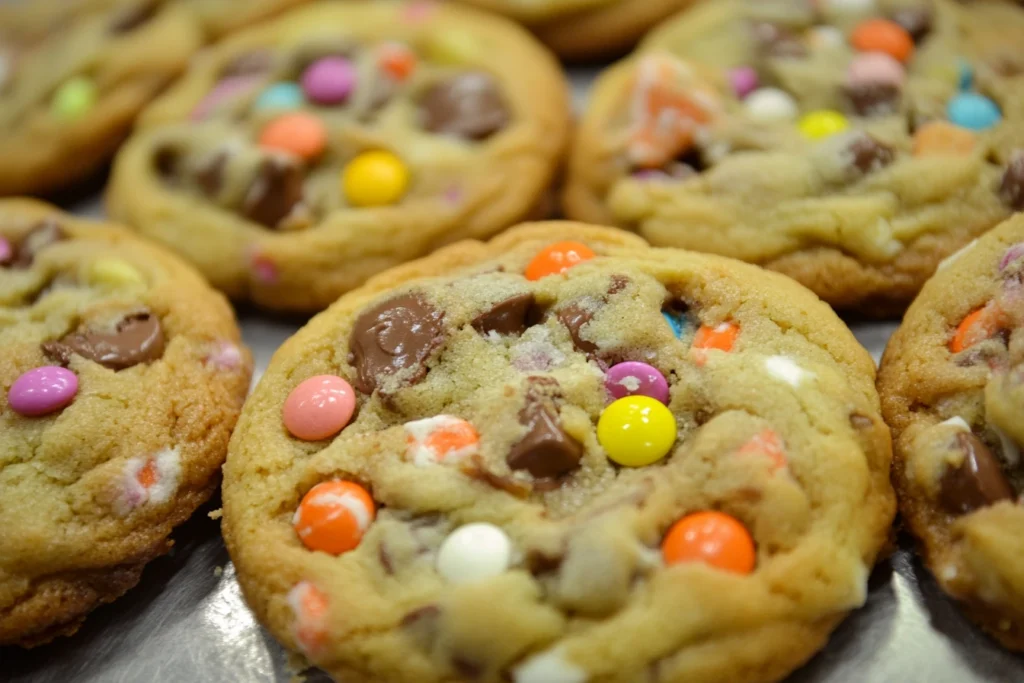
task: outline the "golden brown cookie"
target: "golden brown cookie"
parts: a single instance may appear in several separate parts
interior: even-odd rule
[[[652,247],[625,232],[570,223],[536,223],[513,229],[488,243],[462,242],[377,276],[318,316],[281,347],[244,410],[225,466],[223,531],[248,603],[276,637],[337,679],[353,682],[677,683],[779,680],[819,650],[848,610],[864,604],[868,573],[887,538],[895,506],[889,475],[892,443],[879,413],[872,360],[830,309],[791,279],[722,257]]]
[[[900,497],[900,507],[907,524],[920,541],[925,560],[943,589],[961,602],[967,614],[1010,649],[1024,650],[1024,507],[1021,503],[1024,478],[1020,449],[1024,441],[1024,225],[1024,215],[1015,216],[970,245],[943,266],[925,286],[886,349],[878,379],[884,414],[895,435],[894,477]]]
[[[36,645],[75,632],[89,611],[120,596],[137,583],[146,563],[171,549],[170,533],[216,490],[230,435],[248,388],[252,365],[227,302],[182,261],[121,229],[77,219],[39,202],[0,199],[0,494],[0,644]]]
[[[136,133],[118,156],[108,194],[110,213],[184,255],[228,295],[283,310],[319,310],[381,270],[428,253],[440,245],[467,237],[488,237],[525,216],[546,196],[566,140],[570,112],[565,78],[547,51],[521,28],[506,20],[464,7],[376,2],[372,3],[326,3],[302,8],[231,38],[210,49],[168,93],[145,112]]]
[[[572,218],[633,229],[656,245],[695,249],[744,259],[790,275],[835,306],[876,314],[903,310],[941,260],[1024,205],[1024,55],[1018,43],[1024,32],[1024,9],[1017,3],[994,0],[829,0],[820,2],[716,0],[685,11],[653,32],[632,57],[610,68],[599,80],[575,139],[564,198],[567,214]]]

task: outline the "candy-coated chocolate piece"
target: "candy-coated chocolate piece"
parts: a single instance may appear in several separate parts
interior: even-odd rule
[[[756,90],[749,95],[744,102],[747,113],[753,118],[760,121],[790,121],[796,119],[799,113],[796,101],[787,93],[777,88],[765,87]]]
[[[66,81],[59,86],[53,96],[51,103],[52,110],[55,115],[66,120],[72,120],[80,118],[89,112],[95,105],[98,98],[98,89],[94,81],[84,76],[76,76]]]
[[[513,549],[511,540],[501,528],[489,523],[471,523],[458,528],[449,535],[440,546],[436,562],[437,571],[450,583],[461,584],[476,582],[497,576],[507,571],[511,563]]]
[[[356,86],[357,72],[352,62],[342,56],[330,56],[315,61],[306,68],[301,77],[302,88],[309,100],[319,104],[330,105],[342,103],[350,96]]]
[[[348,204],[357,207],[389,206],[397,203],[406,193],[410,179],[409,169],[398,156],[388,151],[376,150],[363,153],[354,158],[345,168],[342,174],[342,189]]]
[[[1010,265],[1024,256],[1024,242],[1020,242],[1009,247],[1001,259],[999,265],[1000,271],[1004,271],[1008,269]]]
[[[749,532],[743,524],[730,515],[714,511],[706,511],[688,515],[673,525],[662,543],[662,555],[666,564],[673,565],[689,562],[702,562],[717,569],[744,575],[752,572],[756,564],[756,552],[754,542]]]
[[[6,239],[0,236],[0,266],[9,264],[14,259],[14,249],[11,243]]]
[[[301,581],[288,592],[286,600],[293,613],[295,620],[293,628],[295,639],[301,650],[308,655],[318,650],[324,643],[327,633],[327,620],[329,605],[325,594],[308,581]]]
[[[349,423],[355,408],[355,399],[354,390],[348,382],[340,377],[332,375],[320,375],[306,379],[293,389],[286,400],[283,409],[283,419],[286,429],[297,438],[308,441],[315,441],[328,438],[338,433]]]
[[[723,322],[713,327],[706,325],[702,325],[695,334],[692,346],[698,365],[703,365],[706,360],[708,350],[717,350],[725,352],[731,352],[739,333],[739,326],[730,322]]]
[[[1002,114],[997,104],[986,96],[975,93],[960,93],[952,98],[947,105],[947,116],[951,122],[961,127],[976,131],[982,131],[993,127],[1002,120]]]
[[[977,136],[971,131],[944,121],[932,121],[925,124],[915,132],[913,140],[913,156],[947,155],[967,156],[973,153],[977,142]]]
[[[736,96],[741,99],[745,97],[758,88],[759,80],[757,72],[754,68],[747,66],[741,66],[729,70],[729,79]]]
[[[263,78],[262,74],[243,74],[239,75],[226,77],[219,81],[195,107],[190,114],[191,120],[204,120],[212,114],[225,102],[247,95],[262,83]]]
[[[524,274],[528,280],[535,281],[547,276],[560,274],[580,263],[593,259],[596,255],[587,245],[573,241],[563,241],[548,246],[542,249],[527,266]]]
[[[766,428],[752,437],[740,447],[738,454],[745,456],[765,456],[772,460],[775,467],[779,469],[786,467],[787,461],[785,454],[784,445],[778,434],[772,429]]]
[[[377,62],[380,69],[395,81],[401,82],[407,80],[415,70],[417,63],[416,54],[406,45],[401,43],[389,42],[378,47]]]
[[[647,396],[667,405],[669,398],[669,385],[663,374],[655,368],[645,363],[634,361],[627,361],[614,366],[607,371],[605,379],[605,386],[609,393],[616,399],[634,395]]]
[[[688,326],[688,322],[684,314],[673,311],[665,310],[661,312],[676,338],[681,338],[684,334]]]
[[[839,133],[849,128],[849,123],[845,116],[835,110],[820,110],[807,113],[801,118],[798,125],[801,132],[804,136],[812,140],[819,140]]]
[[[113,287],[124,287],[145,284],[145,279],[137,269],[124,260],[113,258],[102,258],[90,263],[87,273],[89,284]]]
[[[974,80],[974,72],[973,67],[969,61],[963,58],[958,60],[958,86],[960,90],[967,91],[972,88]]]
[[[270,121],[262,130],[259,137],[259,146],[268,149],[287,152],[306,160],[316,159],[324,150],[327,143],[327,129],[321,120],[316,116],[302,112],[295,112],[280,116]]]
[[[976,344],[993,337],[1000,330],[1003,316],[998,307],[994,302],[977,309],[965,317],[957,327],[948,345],[952,353],[958,353]]]
[[[870,19],[859,24],[854,30],[850,37],[851,44],[858,50],[865,53],[869,52],[884,53],[903,63],[908,62],[913,54],[914,50],[914,42],[907,30],[895,22],[884,19]]]
[[[44,415],[60,410],[72,402],[78,392],[78,377],[72,372],[60,366],[43,366],[27,371],[17,378],[9,390],[8,397],[9,406],[18,414],[31,417]]]
[[[617,400],[605,408],[598,421],[597,436],[608,457],[618,464],[629,467],[639,467],[649,465],[665,457],[675,443],[677,428],[675,418],[662,402],[647,396],[629,396]]]
[[[847,73],[847,85],[852,88],[867,86],[891,86],[897,88],[902,88],[906,79],[906,73],[902,64],[887,54],[878,52],[870,52],[856,55],[850,63]]]
[[[406,458],[417,465],[423,466],[445,462],[450,463],[476,454],[479,450],[480,436],[470,422],[447,414],[409,422],[403,426],[407,436],[407,445]]]
[[[291,82],[277,82],[269,86],[260,93],[254,105],[257,110],[285,110],[301,108],[305,100],[302,89],[298,84]]]
[[[376,506],[370,494],[361,486],[353,482],[336,480],[317,484],[305,494],[293,518],[293,528],[301,541],[308,549],[339,555],[354,549],[359,545],[366,531],[375,518]]]

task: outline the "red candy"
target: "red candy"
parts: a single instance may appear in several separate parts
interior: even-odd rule
[[[579,242],[571,241],[563,241],[548,246],[541,250],[530,263],[525,270],[525,276],[528,280],[535,281],[547,276],[559,274],[580,263],[593,259],[597,255],[587,246]]]

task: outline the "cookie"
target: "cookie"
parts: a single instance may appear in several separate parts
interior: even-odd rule
[[[549,0],[538,2],[521,2],[514,0],[462,0],[492,11],[506,15],[529,26],[543,42],[563,58],[574,60],[588,60],[619,55],[633,46],[649,29],[678,11],[691,4],[693,0]]]
[[[1024,151],[1024,54],[1018,44],[1024,32],[1024,8],[1013,2],[933,0],[831,0],[820,2],[723,0],[701,4],[657,29],[632,57],[611,68],[600,78],[575,140],[564,199],[570,217],[632,229],[656,245],[689,248],[735,257],[786,273],[835,306],[879,315],[903,310],[943,258],[1024,206],[1019,161]]]
[[[107,198],[111,213],[149,237],[175,248],[232,298],[247,298],[274,309],[311,311],[323,308],[376,272],[425,254],[444,243],[470,237],[487,237],[520,219],[546,196],[568,133],[568,88],[558,66],[543,47],[512,22],[463,7],[377,2],[321,4],[299,9],[212,48],[172,90],[144,113],[139,129],[118,156]]]
[[[721,257],[651,247],[624,231],[566,223],[539,223],[516,228],[489,243],[463,242],[378,276],[342,298],[282,346],[244,409],[225,466],[223,531],[245,596],[259,618],[281,641],[342,681],[534,683],[732,681],[775,681],[811,657],[849,610],[864,604],[868,573],[887,537],[895,506],[889,475],[892,442],[879,413],[872,360],[828,307],[790,279]]]
[[[171,549],[170,532],[216,491],[230,433],[239,414],[252,371],[250,353],[240,344],[239,331],[227,302],[182,261],[123,230],[74,218],[39,202],[0,199],[0,445],[0,645],[34,646],[76,631],[89,611],[120,596],[137,583],[146,563]]]
[[[1024,282],[1024,215],[1017,215],[976,241],[940,268],[915,301],[885,351],[879,375],[879,386],[885,418],[893,430],[895,455],[894,472],[903,517],[917,538],[928,566],[943,589],[961,602],[970,618],[1010,649],[1024,650],[1024,540],[1019,532],[1024,524],[1024,470],[1020,450],[1024,440]]]
[[[136,0],[104,3],[74,2],[63,12],[61,2],[26,3],[0,15],[0,167],[0,195],[35,194],[54,191],[92,174],[107,162],[128,133],[137,114],[184,66],[201,44],[202,32],[193,14],[179,5]]]
[[[214,37],[220,37],[273,16],[287,9],[307,2],[309,0],[246,0],[242,3],[235,0],[178,0],[197,14],[208,34]]]

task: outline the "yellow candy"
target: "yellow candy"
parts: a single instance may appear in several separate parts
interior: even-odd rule
[[[666,456],[676,441],[677,430],[675,418],[666,406],[655,399],[640,395],[623,397],[605,408],[598,422],[597,433],[598,439],[610,459],[623,466],[638,467],[649,465]]]
[[[110,258],[103,258],[92,262],[88,268],[88,280],[91,284],[112,287],[123,287],[145,284],[145,280],[138,270],[123,260]]]
[[[473,63],[481,51],[481,43],[474,35],[464,31],[454,30],[436,31],[427,48],[428,55],[432,61],[455,64]]]
[[[804,136],[813,140],[819,140],[839,133],[849,128],[849,122],[841,113],[831,110],[819,110],[807,114],[801,118],[798,125],[801,132]]]
[[[406,192],[409,182],[409,170],[396,155],[386,151],[372,151],[361,154],[351,161],[344,170],[342,176],[342,190],[347,201],[351,206],[362,207],[385,206],[398,202]]]

